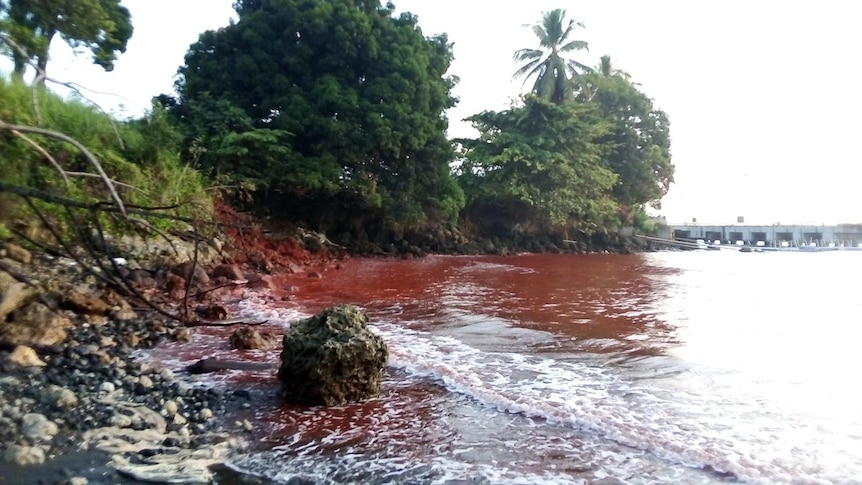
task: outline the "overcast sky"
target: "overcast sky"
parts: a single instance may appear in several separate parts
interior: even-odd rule
[[[522,25],[540,20],[542,12],[561,7],[586,26],[575,37],[590,42],[590,50],[578,56],[579,61],[594,66],[602,54],[611,55],[614,65],[628,73],[670,118],[676,181],[659,212],[671,222],[732,223],[741,215],[750,223],[862,223],[862,170],[860,152],[862,100],[862,30],[857,25],[862,8],[852,1],[724,0],[720,1],[636,0],[502,2],[489,0],[396,0],[397,9],[415,12],[425,35],[446,32],[454,44],[455,60],[450,71],[462,80],[454,92],[462,101],[450,114],[450,136],[472,135],[471,128],[459,120],[484,109],[505,109],[520,92],[522,82],[510,80],[515,68],[511,55],[519,48],[538,46],[533,34]],[[135,33],[112,73],[103,73],[83,56],[75,60],[65,48],[55,43],[48,75],[125,97],[96,97],[115,111],[121,105],[135,113],[148,108],[151,96],[171,91],[174,76],[188,47],[202,31],[226,25],[233,14],[230,0],[123,0],[133,15]]]

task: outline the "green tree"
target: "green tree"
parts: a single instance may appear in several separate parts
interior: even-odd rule
[[[616,206],[609,195],[617,177],[602,164],[602,148],[598,141],[607,134],[608,125],[600,119],[594,105],[582,103],[555,104],[540,97],[530,95],[524,98],[524,105],[500,112],[484,112],[469,118],[480,133],[479,139],[461,140],[464,149],[461,175],[470,204],[486,204],[491,201],[511,214],[523,214],[523,218],[539,218],[548,228],[565,229],[572,226],[587,236],[616,215]]]
[[[233,25],[203,34],[188,52],[177,87],[180,96],[173,110],[184,122],[189,136],[207,130],[198,120],[219,118],[224,112],[219,106],[231,106],[230,117],[240,112],[245,122],[232,126],[222,123],[230,133],[245,134],[241,145],[249,150],[233,150],[232,170],[254,177],[259,185],[287,193],[357,194],[369,207],[382,207],[390,218],[416,221],[428,216],[455,217],[462,195],[448,168],[454,152],[445,134],[448,124],[444,111],[456,103],[450,92],[457,79],[444,77],[452,58],[451,45],[444,35],[426,38],[417,25],[417,17],[407,13],[394,18],[392,6],[382,7],[378,1],[330,0],[242,0],[235,5],[240,19]],[[224,136],[211,134],[198,139],[202,146],[201,166],[210,169],[227,167],[210,155],[225,143]],[[259,153],[270,153],[261,160]]]
[[[116,0],[7,0],[0,3],[0,29],[13,42],[25,51],[10,49],[14,64],[13,74],[18,78],[22,77],[29,61],[34,61],[40,70],[44,72],[48,64],[50,43],[58,33],[62,39],[75,49],[86,49],[92,53],[94,62],[110,72],[119,53],[125,52],[126,45],[133,32],[129,11]]]
[[[515,72],[515,77],[524,77],[526,82],[531,78],[535,77],[532,93],[557,103],[570,99],[575,89],[582,85],[581,74],[592,71],[589,67],[575,60],[563,57],[570,53],[582,50],[588,50],[588,42],[580,40],[571,40],[570,37],[577,27],[584,27],[583,23],[571,19],[566,20],[566,10],[556,9],[544,13],[541,22],[530,26],[539,40],[539,49],[526,48],[516,51],[514,55],[514,61],[524,64]]]
[[[649,204],[659,208],[661,199],[667,192],[673,180],[674,168],[671,162],[669,124],[667,115],[654,107],[653,102],[643,93],[620,71],[610,70],[610,63],[606,63],[607,68],[586,77],[592,88],[589,96],[582,95],[582,101],[596,104],[604,120],[610,124],[611,130],[599,140],[605,148],[603,163],[617,175],[618,179],[613,189],[614,197],[629,218]]]

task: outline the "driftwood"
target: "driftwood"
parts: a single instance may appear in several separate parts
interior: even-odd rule
[[[186,367],[189,372],[195,374],[216,372],[224,370],[262,371],[273,370],[276,368],[273,364],[261,363],[257,363],[210,358],[206,358]]]
[[[269,320],[252,321],[248,321],[244,318],[235,318],[231,319],[216,320],[210,319],[198,319],[187,323],[186,325],[190,327],[207,326],[230,326],[243,324],[252,326],[265,324]]]

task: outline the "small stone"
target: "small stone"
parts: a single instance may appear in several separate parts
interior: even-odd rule
[[[20,345],[18,345],[8,357],[9,361],[23,367],[42,367],[46,366],[46,363],[42,361],[31,347]]]
[[[75,393],[69,389],[55,385],[51,385],[42,392],[42,400],[58,409],[67,409],[75,407],[78,403],[78,399]]]
[[[178,411],[178,406],[176,402],[172,400],[169,400],[164,403],[163,410],[163,416],[170,417],[175,415]]]
[[[209,408],[205,408],[198,412],[198,420],[201,421],[207,421],[213,417],[213,412]]]
[[[4,454],[4,459],[9,462],[14,463],[20,466],[35,465],[39,465],[45,463],[45,454],[41,447],[35,447],[15,445],[11,445]]]
[[[177,426],[182,426],[186,424],[187,424],[187,419],[180,414],[175,414],[173,418],[173,424]]]
[[[187,343],[191,341],[191,332],[188,328],[184,327],[183,328],[177,329],[174,335],[175,341],[183,343]]]
[[[241,427],[246,431],[252,431],[254,428],[253,424],[248,420],[246,419],[241,422]]]
[[[110,337],[105,336],[100,338],[100,346],[103,348],[108,347],[112,347],[116,345],[115,341]]]
[[[88,482],[87,478],[83,477],[74,477],[69,479],[66,483],[66,485],[88,485],[89,482]]]
[[[150,377],[146,376],[140,376],[138,384],[141,386],[146,389],[151,389],[154,385],[152,380]]]
[[[34,441],[50,441],[58,432],[58,428],[56,424],[46,418],[43,414],[29,413],[22,418],[22,433],[28,438]]]
[[[111,425],[120,428],[128,428],[132,426],[132,421],[131,417],[124,415],[120,414],[116,414],[111,417],[110,421]]]
[[[102,393],[109,394],[114,392],[115,390],[115,385],[111,382],[103,382],[100,386],[99,391]]]
[[[167,368],[162,368],[159,373],[161,376],[163,380],[168,381],[173,380],[175,376],[173,371],[172,370]]]

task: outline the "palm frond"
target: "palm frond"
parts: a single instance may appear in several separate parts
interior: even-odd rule
[[[577,61],[571,59],[566,61],[569,72],[576,72],[585,74],[588,73],[592,73],[596,71],[591,67]]]
[[[535,75],[541,76],[544,71],[546,67],[546,60],[536,59],[526,64],[519,69],[514,73],[513,78],[525,77],[524,85],[527,80]]]
[[[585,50],[589,51],[589,47],[588,42],[580,40],[572,40],[558,49],[559,52],[567,52],[572,51]]]
[[[517,62],[532,60],[539,58],[545,55],[543,51],[536,49],[520,49],[513,54],[513,60]]]

